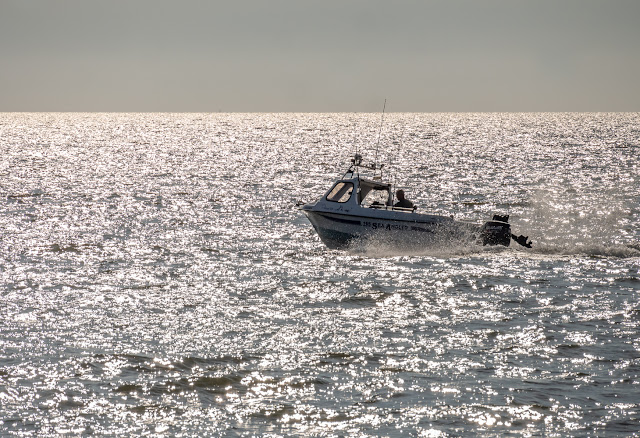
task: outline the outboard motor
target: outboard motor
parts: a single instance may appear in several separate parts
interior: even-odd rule
[[[482,245],[498,245],[509,246],[510,244],[512,235],[510,225],[508,222],[509,216],[494,215],[492,221],[489,221],[484,224],[481,230]]]

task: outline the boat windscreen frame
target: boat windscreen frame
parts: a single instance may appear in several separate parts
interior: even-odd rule
[[[326,194],[325,199],[330,202],[344,203],[348,202],[351,198],[353,194],[354,188],[354,183],[350,181],[337,181],[334,185]]]

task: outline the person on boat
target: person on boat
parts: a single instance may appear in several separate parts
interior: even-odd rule
[[[403,190],[399,189],[396,193],[396,197],[399,201],[394,204],[394,207],[410,208],[414,208],[414,204],[412,202],[405,198],[405,194]]]

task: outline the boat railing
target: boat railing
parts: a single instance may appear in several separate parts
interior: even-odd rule
[[[414,212],[418,208],[415,206],[411,208],[401,207],[389,206],[382,204],[378,203],[374,203],[369,206],[369,208],[372,208],[380,210],[392,211],[409,212]]]
[[[413,212],[418,208],[415,206],[410,208],[402,207],[389,207],[394,211],[400,211],[409,212]]]

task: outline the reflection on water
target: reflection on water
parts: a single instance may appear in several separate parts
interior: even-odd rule
[[[319,196],[344,169],[356,144],[365,155],[378,138],[379,116],[363,114],[283,115],[249,114],[0,114],[0,195],[3,236],[0,240],[0,430],[2,435],[108,434],[205,435],[366,435],[370,436],[549,435],[623,436],[637,433],[638,412],[640,248],[638,114],[392,114],[385,118],[381,152],[389,175],[424,210],[480,222],[496,212],[510,212],[514,230],[532,236],[533,250],[457,246],[407,254],[371,244],[352,253],[326,250],[294,203]]]

